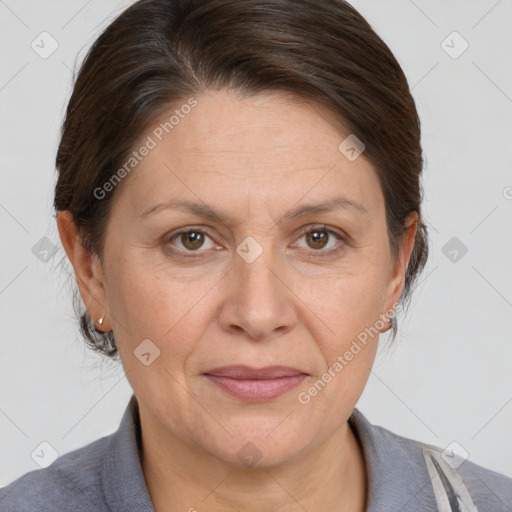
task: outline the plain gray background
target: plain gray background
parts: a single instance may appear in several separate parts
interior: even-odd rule
[[[444,447],[455,441],[469,453],[470,460],[512,477],[512,339],[512,30],[512,1],[353,0],[352,4],[363,14],[396,55],[407,76],[421,116],[426,163],[423,182],[425,192],[424,213],[430,227],[431,255],[406,318],[399,316],[400,334],[392,351],[379,353],[370,378],[357,407],[374,423],[411,438]],[[2,239],[0,274],[0,487],[38,466],[30,455],[45,441],[61,455],[115,431],[132,392],[121,366],[103,361],[83,346],[71,304],[71,281],[58,264],[64,254],[59,240],[51,207],[56,177],[54,163],[60,126],[72,83],[72,72],[101,30],[130,2],[109,0],[0,0],[0,109],[1,113],[0,216]],[[46,236],[58,249],[46,263],[36,256],[38,244]],[[32,42],[51,50],[51,39],[41,32],[48,32],[59,45],[53,54],[44,59],[32,47]]]

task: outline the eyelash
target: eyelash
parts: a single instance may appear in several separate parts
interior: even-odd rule
[[[319,256],[324,257],[332,256],[338,253],[343,249],[344,249],[347,242],[347,236],[344,236],[324,225],[320,224],[302,229],[299,234],[299,241],[303,236],[316,231],[324,231],[338,239],[342,243],[328,250],[316,250],[312,249],[310,250],[311,256],[315,257]],[[168,239],[169,243],[176,238],[185,233],[191,233],[189,232],[200,233],[206,235],[211,239],[213,238],[208,231],[203,228],[198,228],[190,227],[192,228],[183,229],[177,232],[174,232]],[[178,249],[171,249],[172,252],[187,257],[199,257],[202,252],[208,252],[199,250],[194,251]]]

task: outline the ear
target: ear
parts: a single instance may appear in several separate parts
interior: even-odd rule
[[[83,301],[92,318],[97,329],[106,332],[111,329],[110,320],[107,314],[107,303],[105,291],[103,284],[103,270],[98,256],[85,248],[83,246],[80,240],[77,228],[74,222],[70,211],[64,210],[57,211],[57,225],[60,238],[68,258],[73,266],[79,290]],[[97,320],[104,316],[103,323],[100,325]]]
[[[403,235],[402,242],[402,247],[398,254],[397,261],[394,263],[388,286],[388,293],[386,298],[385,311],[393,309],[393,305],[398,304],[405,282],[405,278],[408,265],[413,250],[418,224],[418,212],[411,212],[406,220],[406,230]]]

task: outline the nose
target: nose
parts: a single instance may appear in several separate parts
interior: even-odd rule
[[[270,247],[264,247],[253,239],[240,245],[234,259],[232,270],[226,277],[228,284],[226,288],[226,297],[221,307],[219,319],[221,328],[232,333],[242,332],[250,339],[254,341],[262,341],[276,336],[280,336],[291,330],[297,321],[294,305],[294,295],[286,281],[286,275],[281,264],[274,258]]]

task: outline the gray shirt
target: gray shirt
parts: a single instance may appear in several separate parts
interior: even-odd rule
[[[367,512],[420,512],[424,511],[495,512],[512,512],[512,479],[466,460],[460,464],[447,464],[440,448],[400,436],[382,427],[372,425],[356,407],[348,421],[362,447],[368,476],[368,493]],[[136,397],[132,395],[116,432],[57,458],[49,467],[28,472],[0,490],[0,512],[154,512],[143,474],[140,459],[140,425]],[[190,504],[200,512],[207,511],[209,507],[199,504]]]

